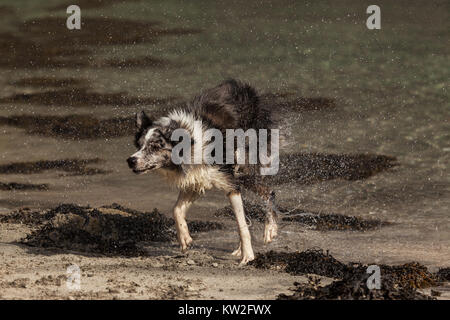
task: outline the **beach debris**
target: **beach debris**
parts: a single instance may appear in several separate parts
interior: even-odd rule
[[[436,276],[428,271],[426,267],[416,262],[395,266],[380,264],[376,265],[380,268],[381,280],[381,289],[369,289],[367,281],[371,274],[367,272],[368,265],[357,263],[342,263],[326,252],[320,249],[309,249],[302,252],[279,252],[271,251],[257,255],[255,260],[249,263],[257,268],[285,271],[293,275],[307,275],[309,280],[307,284],[295,282],[292,295],[280,294],[277,299],[290,300],[317,299],[376,299],[383,300],[411,299],[420,300],[433,298],[418,291],[420,289],[436,285]],[[320,286],[320,279],[316,276],[324,276],[338,280],[324,286]]]
[[[56,248],[106,255],[141,256],[147,253],[141,244],[151,242],[163,242],[175,240],[176,236],[173,219],[167,217],[156,209],[151,212],[143,212],[123,207],[117,204],[95,208],[70,204],[64,204],[49,210],[41,210],[21,209],[0,217],[0,222],[21,223],[36,227],[21,242],[33,247]],[[209,221],[191,221],[187,224],[192,233],[205,232],[223,228],[222,224]]]

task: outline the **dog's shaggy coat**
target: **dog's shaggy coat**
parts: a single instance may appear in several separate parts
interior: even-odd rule
[[[246,84],[235,80],[228,80],[213,88],[205,91],[185,107],[174,110],[165,117],[153,121],[143,112],[139,113],[136,120],[137,128],[135,143],[139,150],[127,160],[130,167],[136,173],[142,173],[154,170],[164,175],[170,183],[174,184],[180,191],[174,210],[178,238],[182,251],[186,250],[192,240],[189,234],[185,218],[187,210],[192,203],[205,191],[214,187],[224,191],[228,196],[237,219],[240,236],[240,246],[233,254],[242,257],[241,265],[254,259],[249,230],[246,223],[240,188],[244,187],[255,192],[262,198],[266,206],[266,219],[264,237],[265,243],[271,242],[277,233],[276,214],[274,204],[274,193],[263,182],[263,178],[259,173],[259,165],[203,164],[185,164],[175,165],[171,160],[171,152],[176,143],[170,140],[174,130],[181,128],[186,130],[191,134],[193,147],[201,138],[203,147],[208,144],[210,137],[203,134],[209,128],[219,129],[224,137],[227,129],[269,129],[272,125],[270,111],[260,105],[258,96],[253,88]]]

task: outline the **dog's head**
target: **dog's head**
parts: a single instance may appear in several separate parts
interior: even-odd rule
[[[146,114],[143,110],[136,115],[136,121],[137,131],[135,139],[135,144],[138,149],[138,151],[129,157],[127,160],[129,166],[133,171],[133,172],[138,174],[165,167],[168,167],[172,165],[171,158],[172,146],[170,138],[171,131],[170,126],[170,120],[167,118],[162,118],[154,123]]]

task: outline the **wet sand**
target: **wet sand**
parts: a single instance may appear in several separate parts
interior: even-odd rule
[[[63,1],[54,1],[45,7],[31,4],[29,8],[18,8],[11,0],[1,6],[0,63],[0,215],[6,216],[23,207],[40,212],[69,203],[97,208],[114,203],[143,212],[151,212],[155,208],[168,219],[177,195],[156,173],[136,177],[128,168],[125,160],[133,151],[133,114],[141,108],[156,116],[188,100],[199,91],[229,77],[242,78],[258,88],[263,102],[271,105],[286,141],[280,175],[271,178],[277,194],[279,205],[295,215],[280,217],[280,235],[273,244],[263,245],[263,223],[249,211],[254,248],[259,255],[271,251],[292,253],[321,248],[342,263],[382,264],[390,266],[418,262],[433,273],[450,265],[450,210],[448,93],[445,89],[448,77],[448,49],[443,44],[449,25],[443,14],[448,4],[439,1],[430,7],[413,6],[405,13],[401,4],[380,3],[389,17],[378,35],[364,30],[365,8],[353,3],[331,10],[318,3],[306,9],[293,2],[267,10],[251,0],[247,9],[213,7],[203,2],[193,5],[177,15],[171,1],[151,6],[135,1],[125,1],[119,5],[91,3],[81,33],[58,32],[64,23]],[[188,221],[202,221],[220,224],[222,228],[194,234],[193,249],[182,255],[174,238],[161,242],[144,239],[138,243],[146,255],[128,256],[64,246],[30,246],[21,240],[41,229],[42,225],[9,220],[0,223],[0,299],[182,299],[274,299],[283,293],[292,295],[293,282],[310,283],[306,274],[292,274],[276,268],[260,269],[253,266],[239,267],[230,254],[239,243],[235,222],[227,216],[214,214],[228,205],[223,194],[212,190],[195,203],[188,214]],[[66,288],[66,268],[74,263],[81,268],[81,291],[71,291]],[[445,282],[418,290],[430,295],[432,289],[442,292],[438,299],[450,299],[449,283]],[[379,221],[375,228],[347,228],[345,223],[363,227],[367,221]],[[322,285],[330,284],[335,278],[318,275]],[[246,200],[255,203],[254,195],[245,193]],[[89,25],[97,31],[93,37]],[[297,288],[296,295],[305,292]]]

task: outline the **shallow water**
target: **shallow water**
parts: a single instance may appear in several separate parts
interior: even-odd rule
[[[28,174],[0,172],[0,183],[48,184],[48,190],[0,190],[0,212],[4,213],[19,207],[48,208],[64,203],[98,206],[115,202],[134,209],[150,211],[155,207],[168,215],[178,195],[156,173],[137,177],[128,168],[125,160],[134,150],[129,119],[117,138],[114,130],[76,134],[84,125],[82,121],[72,124],[69,115],[85,115],[89,125],[98,125],[99,119],[128,118],[142,108],[160,114],[172,105],[188,100],[202,89],[214,85],[227,77],[241,78],[252,83],[272,106],[284,132],[289,133],[284,153],[301,154],[312,160],[310,176],[317,177],[307,183],[300,177],[276,185],[277,199],[282,206],[312,212],[336,213],[393,222],[390,226],[366,232],[314,231],[281,221],[281,237],[268,249],[302,250],[316,246],[330,250],[336,257],[348,261],[399,263],[415,260],[432,267],[447,266],[450,259],[450,169],[450,110],[448,90],[449,48],[443,44],[448,37],[449,23],[444,14],[449,3],[439,1],[427,7],[416,5],[403,10],[402,4],[380,3],[386,15],[381,32],[371,33],[364,27],[365,7],[352,3],[329,10],[319,3],[305,8],[295,2],[269,9],[253,2],[243,11],[233,6],[215,7],[205,2],[187,5],[184,11],[173,9],[171,1],[149,5],[132,2],[122,5],[93,9],[88,12],[94,16],[101,13],[149,22],[158,21],[157,28],[177,31],[162,33],[154,39],[151,34],[134,47],[128,38],[111,42],[102,40],[87,42],[89,32],[80,35],[78,45],[65,45],[84,51],[65,67],[56,63],[45,69],[45,64],[17,69],[16,62],[36,54],[49,54],[34,51],[12,61],[1,59],[0,92],[0,150],[0,166],[21,162],[48,161],[67,159],[102,159],[87,166],[92,169],[88,175],[52,169]],[[342,155],[370,154],[396,158],[396,165],[356,179],[347,179],[339,173],[339,165],[328,167],[315,158],[315,154],[332,155],[338,162]],[[54,39],[40,38],[39,24],[32,30],[15,28],[9,12],[2,24],[5,31],[1,44],[17,38],[55,47]],[[220,192],[212,191],[198,201],[190,211],[189,219],[215,219],[212,212],[228,204]],[[13,116],[63,117],[46,128],[11,124],[6,120]],[[54,11],[30,3],[30,8],[20,8],[12,1],[5,1],[3,6],[16,6],[16,23]],[[215,233],[202,235],[200,242],[218,248],[231,246],[230,241],[220,244]],[[267,250],[262,245],[262,225],[256,222],[252,226],[256,250]],[[123,60],[129,58],[128,69],[115,60]],[[155,65],[148,62],[150,57],[164,61]],[[76,81],[51,82],[56,78]],[[58,28],[51,24],[43,24],[48,28]]]

